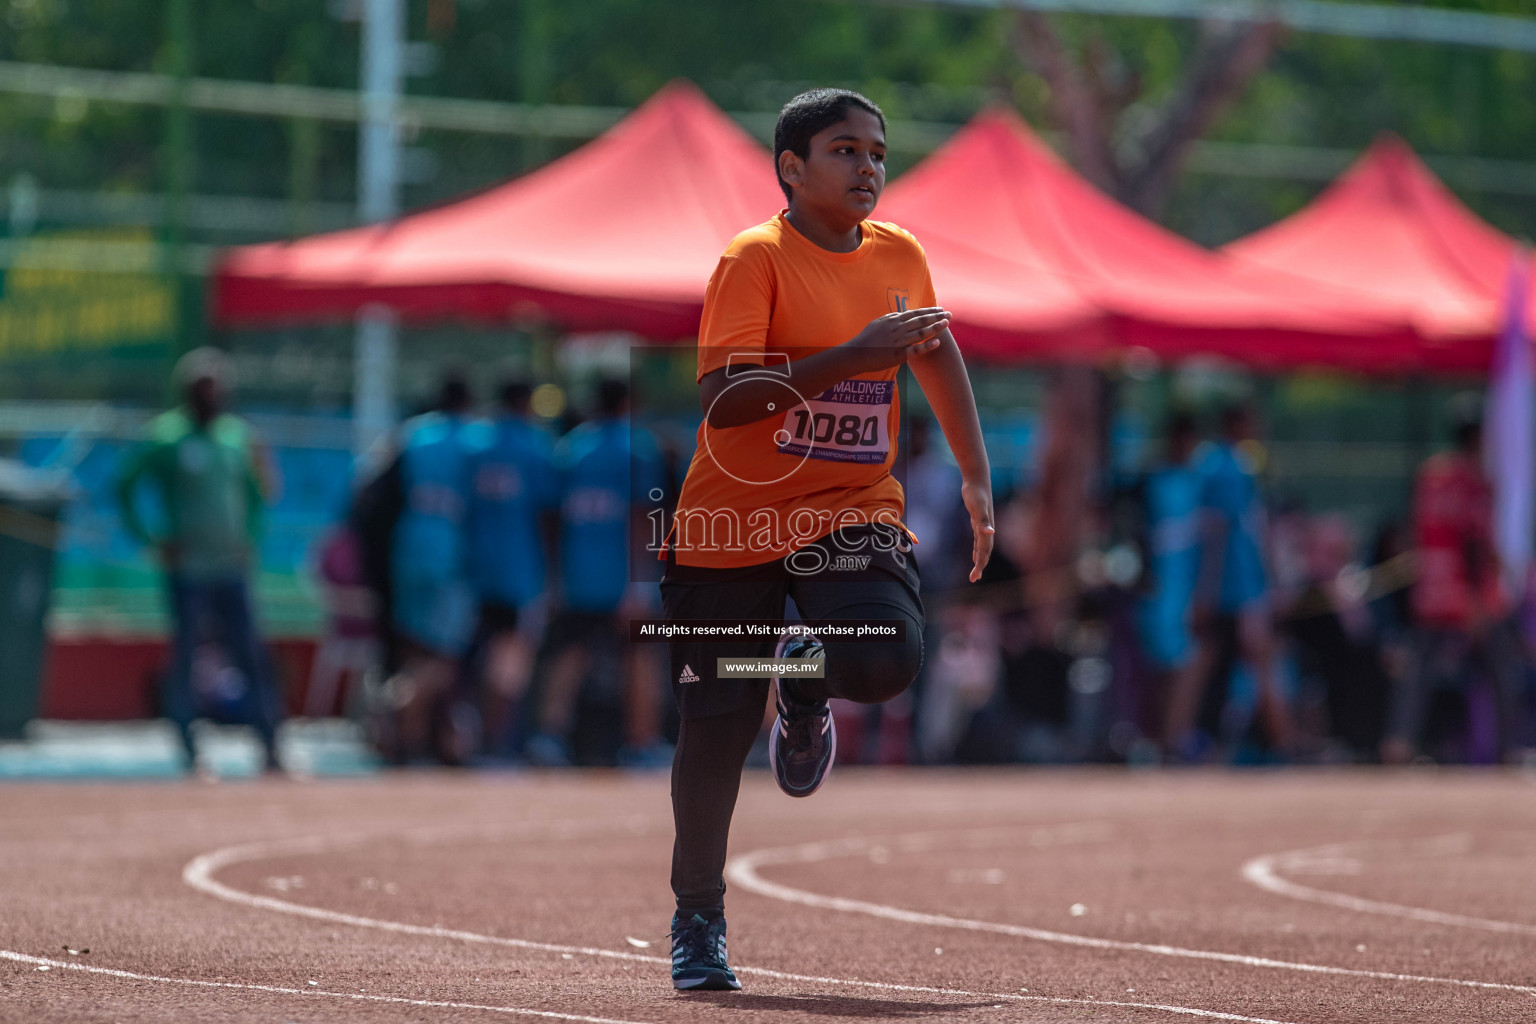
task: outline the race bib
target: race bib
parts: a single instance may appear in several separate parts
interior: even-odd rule
[[[785,454],[831,461],[876,464],[884,463],[889,453],[889,419],[896,387],[895,380],[852,380],[842,381],[788,411],[775,438],[778,451]]]

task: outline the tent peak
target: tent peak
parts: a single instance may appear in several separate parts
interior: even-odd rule
[[[1432,182],[1436,185],[1440,184],[1438,179],[1408,143],[1397,134],[1382,131],[1360,155],[1346,174],[1350,178],[1375,176],[1392,193],[1403,193],[1417,185]]]
[[[691,80],[684,77],[677,77],[670,80],[654,92],[635,109],[639,110],[652,105],[690,101],[703,104],[716,109],[713,103],[699,86]]]

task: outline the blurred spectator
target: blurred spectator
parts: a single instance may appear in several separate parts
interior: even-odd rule
[[[362,548],[357,536],[348,524],[343,523],[331,530],[321,542],[315,568],[326,617],[323,633],[316,650],[305,698],[304,713],[307,717],[326,717],[338,713],[338,694],[347,678],[360,678],[378,666],[378,643],[375,629],[376,603],[374,592],[367,584]]]
[[[1016,742],[1008,725],[998,685],[1002,670],[996,611],[986,605],[966,599],[948,603],[940,610],[939,643],[925,649],[925,661],[932,664],[931,681],[923,696],[923,708],[917,720],[916,745],[922,764],[943,764],[959,759],[970,761],[1012,761]],[[988,569],[999,562],[995,552]]]
[[[476,625],[477,601],[468,571],[465,521],[468,507],[472,396],[466,379],[451,373],[442,384],[437,410],[412,419],[402,427],[399,463],[402,509],[391,541],[392,613],[400,651],[400,668],[385,686],[388,718],[380,741],[387,758],[400,764],[430,752],[454,761],[460,756],[457,722],[437,720],[457,673],[458,659],[464,654]]]
[[[161,709],[177,728],[189,770],[199,770],[191,724],[200,711],[194,687],[194,660],[210,626],[244,685],[242,716],[255,727],[263,744],[266,771],[280,770],[275,734],[283,711],[255,625],[248,581],[264,498],[263,466],[248,424],[226,412],[227,357],[215,349],[201,348],[184,355],[173,372],[185,393],[185,404],[159,416],[149,424],[149,441],[130,457],[119,478],[117,496],[126,528],[140,542],[158,548],[166,573],[174,625],[173,660],[161,691]],[[138,492],[142,484],[153,490],[163,517],[162,529],[152,532],[139,512]]]
[[[1287,630],[1293,641],[1301,671],[1322,684],[1326,734],[1341,743],[1349,760],[1362,764],[1378,760],[1386,723],[1390,685],[1376,623],[1367,599],[1372,575],[1354,561],[1355,538],[1347,520],[1337,514],[1314,517],[1307,527],[1305,546],[1307,584],[1286,614]]]
[[[395,528],[404,512],[403,461],[396,445],[397,439],[380,442],[370,459],[364,459],[364,469],[353,496],[345,527],[355,540],[360,580],[372,595],[373,630],[378,642],[379,667],[387,679],[398,671],[402,662],[401,646],[394,624],[393,546]]]
[[[1078,591],[1077,563],[1091,526],[1090,499],[1093,474],[1101,453],[1097,423],[1098,381],[1093,372],[1080,368],[1059,370],[1048,392],[1043,417],[1038,479],[1025,508],[1026,536],[1019,566],[1024,572],[1025,605],[1030,618],[1033,645],[1057,648],[1064,629],[1075,608]]]
[[[1290,744],[1289,712],[1277,681],[1269,580],[1264,565],[1264,514],[1257,477],[1249,451],[1254,435],[1254,416],[1246,405],[1236,405],[1223,412],[1221,435],[1206,448],[1198,461],[1202,482],[1202,516],[1200,570],[1194,601],[1194,615],[1200,647],[1198,667],[1180,680],[1170,697],[1169,734],[1186,759],[1201,759],[1204,745],[1226,738],[1224,717],[1234,671],[1242,664],[1252,673],[1257,692],[1256,721],[1261,742],[1284,751]]]
[[[905,522],[918,539],[921,553],[924,591],[941,592],[964,584],[970,565],[969,522],[958,494],[961,476],[958,468],[932,441],[932,422],[926,416],[912,415],[905,431],[907,452],[898,468],[905,495]]]
[[[1200,568],[1202,478],[1195,465],[1194,456],[1199,440],[1197,424],[1191,414],[1179,413],[1169,419],[1164,462],[1147,475],[1144,489],[1146,565],[1146,588],[1139,607],[1138,623],[1143,653],[1153,675],[1144,697],[1145,702],[1165,710],[1171,692],[1193,688],[1195,681],[1174,682],[1181,676],[1188,676],[1196,667],[1196,645],[1191,629],[1192,604]],[[1171,730],[1177,723],[1156,723],[1168,743],[1178,740]]]
[[[552,540],[554,514],[559,502],[559,486],[553,462],[553,441],[528,410],[532,389],[523,381],[509,380],[501,388],[499,409],[471,456],[469,469],[472,491],[468,521],[469,562],[480,603],[480,617],[467,678],[485,683],[486,737],[493,750],[507,740],[510,711],[526,693],[543,618],[546,589],[546,551]]]
[[[925,708],[924,745],[932,757],[939,752],[931,746],[940,735],[955,735],[954,757],[965,763],[1062,761],[1069,756],[1071,703],[1069,680],[1073,657],[1058,643],[1070,609],[1041,608],[1042,595],[1062,593],[1060,580],[1034,581],[1020,567],[1039,563],[1038,495],[1017,491],[998,505],[996,547],[978,585],[956,592],[954,606],[945,613],[931,694]],[[1055,575],[1075,574],[1074,564],[1056,568]]]
[[[546,643],[549,665],[539,703],[536,733],[525,748],[530,761],[546,765],[572,764],[571,737],[582,687],[598,657],[616,658],[625,720],[624,744],[619,752],[619,763],[634,766],[670,765],[672,751],[660,739],[661,678],[655,645],[629,643],[627,619],[655,614],[659,605],[656,584],[632,582],[631,552],[642,550],[649,523],[643,512],[663,483],[660,454],[651,435],[628,422],[629,389],[621,380],[603,380],[598,387],[597,415],[562,438],[555,453],[561,483],[560,550],[560,609],[550,625]]]
[[[937,651],[941,645],[949,592],[966,582],[970,539],[969,519],[959,495],[961,475],[957,466],[933,445],[930,418],[912,415],[903,434],[906,439],[905,457],[898,461],[896,473],[906,495],[904,521],[918,541],[917,555],[922,575],[921,585],[925,611],[924,650]],[[861,739],[861,749],[846,741],[839,755],[855,762],[890,764],[921,760],[920,720],[937,659],[926,656],[912,686],[890,702],[865,706],[846,702],[835,702],[856,728],[845,729],[842,716],[837,725],[848,740]]]
[[[1459,759],[1469,752],[1460,743],[1472,722],[1472,678],[1481,678],[1491,695],[1495,720],[1492,755],[1502,760],[1512,752],[1520,672],[1518,642],[1509,619],[1511,610],[1502,586],[1499,556],[1493,540],[1493,493],[1482,469],[1482,428],[1480,420],[1468,416],[1457,427],[1454,451],[1429,457],[1419,471],[1414,490],[1414,527],[1418,557],[1418,575],[1410,597],[1417,628],[1415,654],[1394,710],[1384,755],[1392,762],[1406,761],[1421,751],[1437,759]]]
[[[998,628],[1002,660],[1002,695],[1015,736],[1014,756],[1031,761],[1058,761],[1069,756],[1072,701],[1068,679],[1075,656],[1067,648],[1080,595],[1078,563],[1094,521],[1090,510],[1091,484],[1101,451],[1097,417],[1099,381],[1093,372],[1078,368],[1058,370],[1046,395],[1036,486],[1027,494],[1022,490],[998,512],[997,550],[1005,556],[997,571],[1005,574],[1010,563],[1023,575],[1016,585],[1017,602],[1000,602]]]

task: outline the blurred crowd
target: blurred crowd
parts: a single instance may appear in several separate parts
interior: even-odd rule
[[[312,712],[326,713],[347,661],[378,664],[363,709],[375,744],[392,763],[522,761],[547,767],[578,763],[650,767],[670,764],[671,748],[664,738],[663,650],[629,641],[628,620],[659,615],[659,588],[638,560],[650,522],[645,513],[664,493],[663,461],[654,437],[630,423],[628,385],[614,378],[598,381],[585,414],[567,414],[560,437],[529,410],[533,387],[523,379],[502,382],[493,409],[479,411],[468,379],[453,374],[443,382],[435,409],[407,422],[360,487],[346,521],[325,544],[319,566],[333,610],[330,631],[319,650],[308,699]]]
[[[948,507],[949,543],[923,548],[925,582],[935,577],[948,583],[929,599],[932,635],[916,710],[916,752],[927,761],[998,762],[1128,761],[1135,763],[1501,763],[1525,760],[1532,747],[1536,606],[1524,579],[1512,580],[1494,541],[1493,494],[1483,466],[1481,422],[1469,414],[1458,423],[1450,450],[1429,457],[1416,471],[1411,509],[1365,544],[1345,515],[1270,502],[1260,480],[1264,453],[1253,409],[1238,403],[1220,411],[1208,433],[1192,414],[1174,414],[1164,426],[1162,455],[1135,478],[1103,486],[1092,479],[1080,440],[1093,434],[1058,409],[1035,480],[999,501],[998,549],[980,587],[955,587],[968,547],[957,508]]]
[[[836,703],[842,760],[867,763],[1298,763],[1512,762],[1532,749],[1536,604],[1499,555],[1477,417],[1463,416],[1448,449],[1421,464],[1404,517],[1364,543],[1347,517],[1269,500],[1255,411],[1235,403],[1204,422],[1184,412],[1168,418],[1156,461],[1128,479],[1102,473],[1087,377],[1065,374],[1048,393],[1032,475],[998,494],[997,549],[979,584],[966,583],[972,545],[957,472],[925,418],[910,416],[897,472],[907,492],[907,522],[917,537],[927,617],[924,666],[911,691],[880,707]],[[661,615],[648,514],[676,491],[677,459],[631,416],[628,385],[606,378],[558,426],[530,411],[531,381],[505,380],[484,408],[464,375],[447,376],[430,411],[407,421],[372,459],[314,560],[327,615],[302,703],[305,714],[358,716],[389,762],[667,765],[677,724],[664,677],[665,645],[630,642],[628,620]],[[160,702],[196,764],[191,718],[207,711],[205,641],[216,636],[224,669],[245,681],[237,717],[256,726],[275,770],[282,704],[252,616],[249,555],[264,499],[263,460],[242,420],[227,413],[219,354],[199,349],[178,367],[186,403],[153,422],[150,441],[124,465],[119,492],[129,530],[162,553],[177,635]],[[136,499],[143,489],[158,490],[164,529],[148,529]]]

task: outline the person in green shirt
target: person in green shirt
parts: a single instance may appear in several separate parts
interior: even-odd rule
[[[282,713],[254,621],[248,578],[264,500],[264,486],[249,425],[226,411],[226,358],[216,349],[202,348],[187,354],[176,364],[175,377],[185,388],[185,404],[158,416],[149,424],[147,442],[129,457],[118,480],[117,497],[126,528],[139,541],[158,550],[165,569],[174,624],[173,661],[162,685],[161,708],[178,730],[190,771],[198,767],[191,725],[197,711],[192,679],[193,657],[207,627],[212,626],[230,662],[246,680],[244,715],[261,736],[267,771],[280,770],[275,733]],[[161,513],[159,530],[151,530],[140,511],[139,498],[142,490],[152,491]]]

